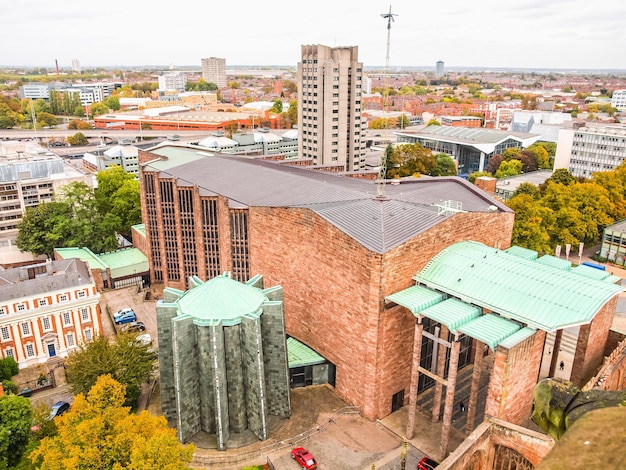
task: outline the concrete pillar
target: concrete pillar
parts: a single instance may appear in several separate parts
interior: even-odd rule
[[[476,340],[475,345],[476,349],[474,359],[472,380],[470,394],[467,411],[468,413],[466,425],[466,434],[473,432],[475,419],[477,402],[483,363],[484,345],[481,341]]]
[[[417,395],[419,372],[419,368],[421,356],[423,325],[419,318],[414,333],[414,337],[413,354],[411,370],[411,376],[409,392],[409,404],[407,425],[406,434],[406,439],[412,439],[414,436],[415,416],[416,410]]]
[[[446,390],[442,428],[440,453],[443,459],[448,456],[448,449],[449,435],[451,427],[454,399],[458,368],[458,364],[460,348],[460,343],[456,337],[455,338],[451,347],[450,361],[448,375]]]
[[[440,417],[443,387],[442,383],[436,380],[433,398],[432,423],[437,423]],[[444,344],[439,343],[437,349],[437,364],[435,373],[439,376],[443,378],[445,374],[445,364],[447,348]],[[439,338],[447,341],[449,332],[447,326],[442,324],[439,334]]]

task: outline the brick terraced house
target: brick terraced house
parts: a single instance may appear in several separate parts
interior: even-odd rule
[[[87,263],[76,259],[53,261],[49,260],[39,264],[24,266],[0,271],[0,357],[13,357],[18,363],[20,368],[43,363],[55,357],[64,357],[81,343],[89,340],[102,333],[102,326],[99,303],[100,296]]]

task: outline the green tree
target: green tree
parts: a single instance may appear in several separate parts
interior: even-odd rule
[[[503,161],[499,168],[496,172],[495,177],[499,179],[511,176],[519,175],[522,170],[522,162],[518,160],[511,160],[509,161]]]
[[[55,127],[57,124],[57,119],[53,114],[45,112],[40,112],[36,114],[36,120],[38,128],[49,127]]]
[[[436,155],[435,154],[436,166],[430,174],[432,176],[457,176],[457,171],[455,161],[448,155],[444,153],[440,153]]]
[[[19,367],[17,363],[14,358],[9,356],[3,359],[0,359],[0,381],[5,380],[10,380],[11,378],[19,373]]]
[[[429,126],[440,126],[441,124],[438,120],[433,118],[434,119],[430,119],[427,124],[427,128]]]
[[[145,410],[138,414],[131,413],[129,408],[124,406],[124,386],[106,374],[98,379],[87,395],[82,394],[76,395],[72,408],[57,420],[58,435],[42,439],[40,446],[30,454],[31,460],[42,470],[82,469],[86,470],[119,469],[186,470],[195,450],[193,445],[186,446],[179,443],[176,437],[175,430],[169,427],[165,418],[153,416]]]
[[[32,422],[32,408],[29,399],[15,395],[5,395],[0,398],[0,468],[10,468],[18,463],[28,444]]]
[[[515,219],[512,233],[511,244],[523,247],[543,253],[552,253],[551,237],[549,232],[553,230],[554,217],[551,209],[543,206],[540,201],[535,200],[530,194],[519,194],[508,200],[506,204],[515,212]]]
[[[120,109],[121,108],[119,98],[116,96],[110,96],[104,100],[103,101],[104,104],[110,109],[114,111],[116,111]]]
[[[91,115],[94,116],[105,114],[109,113],[109,109],[107,105],[103,103],[93,103],[90,108]]]
[[[528,182],[522,182],[518,187],[513,194],[513,197],[524,194],[530,195],[534,199],[539,199],[541,196],[539,189],[536,185]]]
[[[396,126],[403,129],[410,126],[410,122],[408,118],[405,114],[403,114],[398,118]]]
[[[493,154],[495,155],[490,156],[487,163],[484,170],[490,173],[493,174],[497,171],[504,159],[503,155],[497,154]]]
[[[88,130],[93,129],[93,127],[89,122],[82,120],[76,119],[69,121],[67,128],[69,130]]]
[[[136,406],[141,384],[147,381],[154,368],[154,356],[149,347],[136,341],[136,334],[128,333],[119,333],[111,343],[105,336],[96,337],[93,341],[81,344],[78,349],[69,355],[65,362],[67,378],[74,393],[87,393],[96,383],[99,377],[107,374],[120,383],[125,386],[125,402],[127,406]]]
[[[503,159],[507,161],[512,159],[516,159],[519,155],[521,153],[522,149],[517,147],[510,147],[505,150],[502,155]]]
[[[288,119],[292,126],[297,125],[298,121],[298,102],[296,99],[292,99],[289,103],[289,107],[287,111]]]
[[[98,209],[101,214],[111,214],[119,219],[121,224],[115,229],[126,237],[130,237],[131,230],[131,226],[141,222],[141,213],[140,190],[139,183],[134,176],[126,172],[119,166],[115,165],[97,173],[97,177],[98,187],[95,191],[95,196],[97,201]]]
[[[543,169],[547,169],[551,168],[550,156],[551,156],[545,145],[534,144],[528,148],[524,151],[532,152],[535,156],[537,162],[538,168]],[[556,146],[554,145],[554,151]]]
[[[404,144],[395,146],[391,157],[391,164],[388,169],[387,174],[389,178],[403,177],[412,175],[417,176],[421,174],[430,174],[436,166],[436,161],[430,150],[418,143],[412,144]]]
[[[480,171],[478,172],[474,172],[469,175],[468,180],[470,183],[474,184],[477,178],[484,176],[493,177],[493,176],[490,172],[484,171]]]
[[[277,99],[273,101],[273,104],[269,111],[271,113],[278,114],[282,113],[283,107],[283,102],[281,99]]]
[[[75,146],[84,146],[88,145],[89,142],[87,138],[83,133],[79,132],[69,137],[68,136],[67,140],[70,145]]]
[[[70,219],[73,213],[70,206],[62,202],[51,202],[49,203],[42,203],[37,206],[27,208],[22,219],[18,224],[18,232],[16,243],[20,250],[34,253],[38,255],[45,254],[50,258],[54,258],[54,248],[66,246],[66,241],[71,235],[71,226]]]

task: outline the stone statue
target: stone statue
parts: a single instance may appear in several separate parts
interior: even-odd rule
[[[575,421],[586,413],[595,409],[616,406],[626,406],[626,390],[618,391],[592,390],[583,391],[570,381],[556,378],[547,378],[542,380],[535,386],[533,410],[531,420],[557,441],[571,425]]]

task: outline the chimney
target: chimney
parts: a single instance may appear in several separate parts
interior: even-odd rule
[[[46,274],[50,276],[53,274],[52,260],[48,258],[47,260],[46,258]]]

